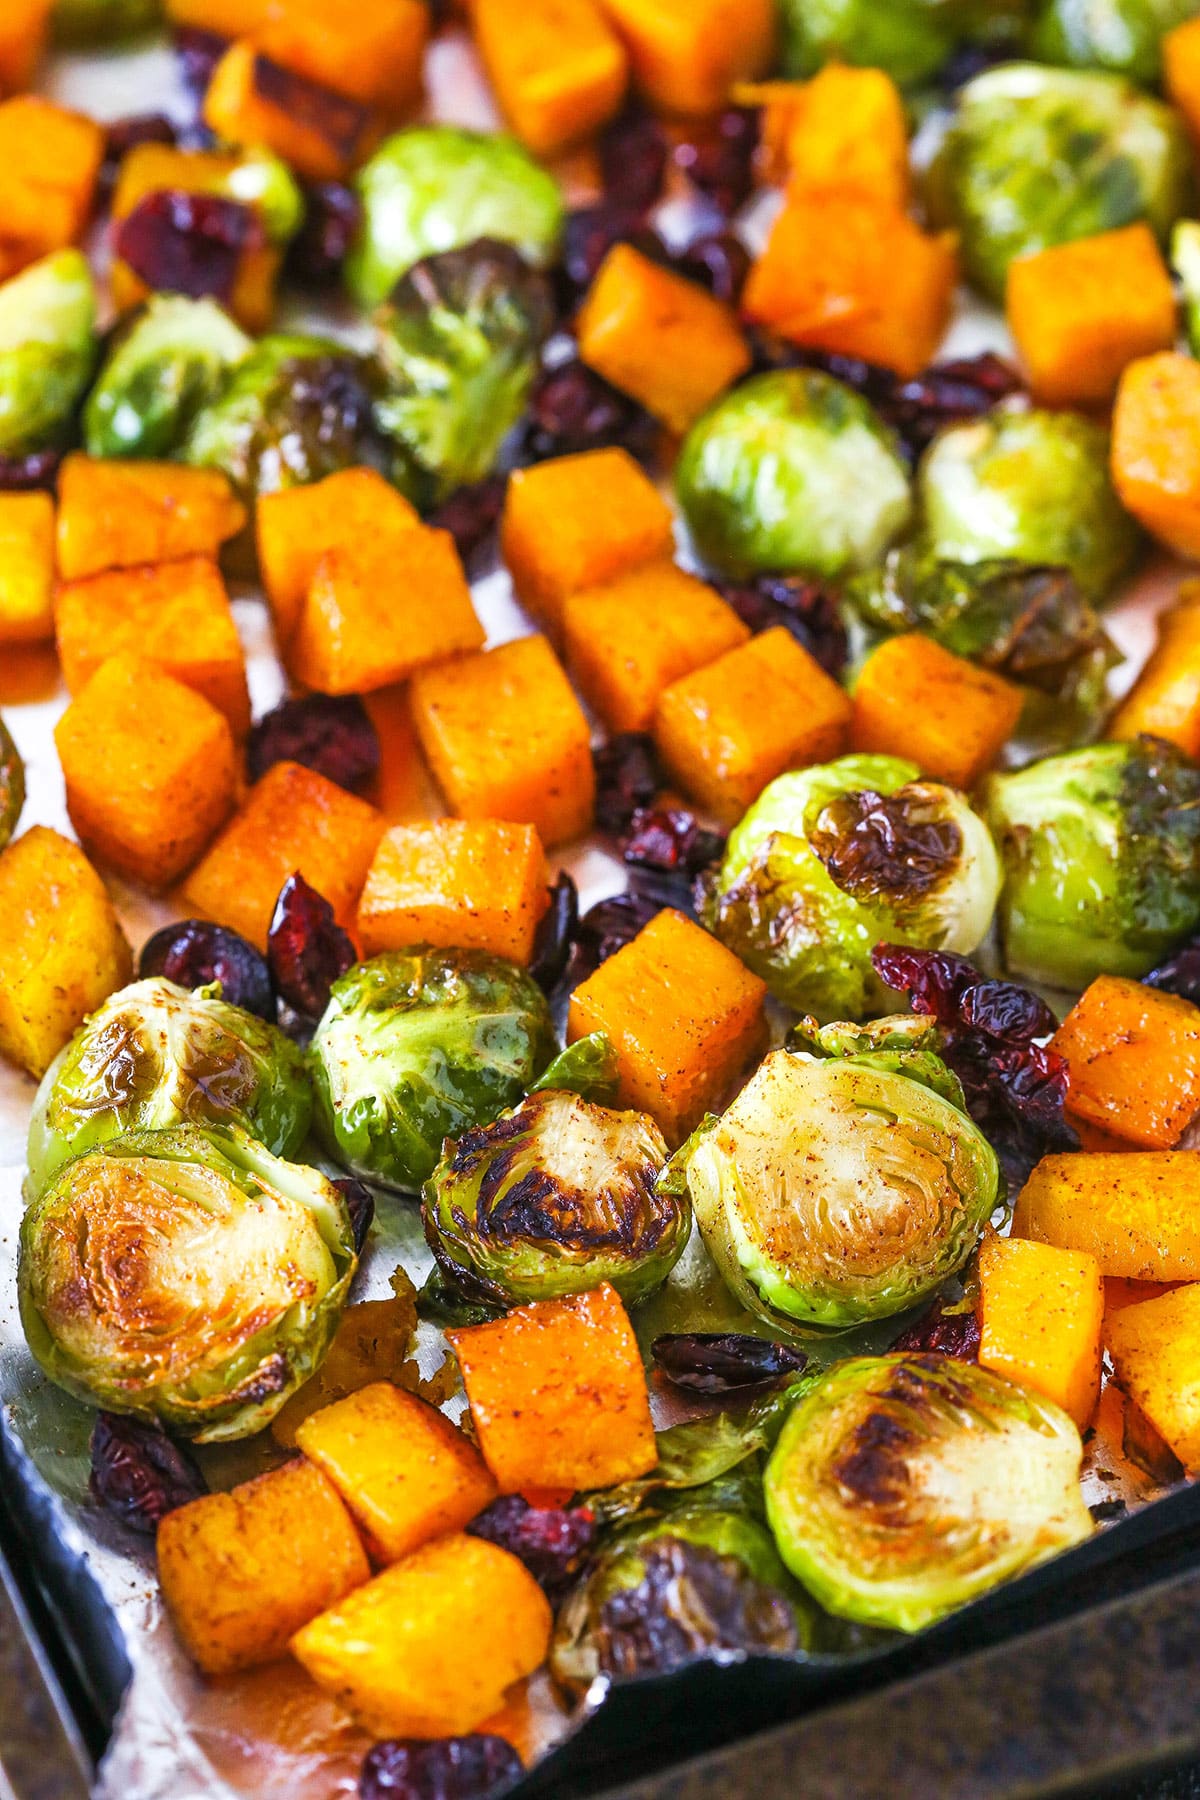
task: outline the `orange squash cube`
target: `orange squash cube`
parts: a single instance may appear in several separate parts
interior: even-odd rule
[[[676,680],[701,668],[749,639],[749,630],[716,591],[670,562],[649,563],[607,584],[568,598],[563,613],[565,649],[570,670],[587,703],[613,732],[647,732],[652,725],[659,695]]]
[[[1099,1401],[1104,1307],[1103,1284],[1095,1257],[1035,1242],[990,1236],[984,1240],[979,1259],[981,1343],[980,1365],[1040,1394],[1062,1407],[1083,1431],[1088,1425]]]
[[[1067,1061],[1071,1082],[1066,1107],[1072,1119],[1098,1126],[1126,1146],[1163,1150],[1173,1149],[1200,1108],[1200,1009],[1180,996],[1146,987],[1139,981],[1103,975],[1094,980],[1060,1026],[1051,1045]]]
[[[29,87],[46,46],[53,0],[7,0],[0,18],[0,96],[18,94]]]
[[[1111,452],[1113,480],[1122,504],[1148,531],[1183,557],[1200,557],[1200,364],[1188,356],[1167,351],[1129,364],[1121,376],[1113,417]]]
[[[1191,1151],[1144,1151],[1120,1153],[1080,1152],[1043,1157],[1017,1200],[1013,1224],[1014,1235],[1095,1255],[1104,1276],[1147,1281],[1200,1281],[1200,1159]]]
[[[223,472],[190,468],[175,463],[92,459],[80,453],[67,457],[60,472],[57,548],[59,574],[69,582],[114,569],[162,563],[199,555],[215,561],[222,544],[238,534],[247,517]]]
[[[104,131],[92,120],[32,94],[21,94],[0,104],[0,279],[5,279],[49,253],[75,243],[82,235],[93,206],[96,183],[104,153]]]
[[[357,467],[337,472],[319,482],[266,494],[257,501],[255,520],[259,568],[280,643],[285,647],[294,631],[318,565],[330,550],[354,547],[373,538],[393,540],[400,531],[421,524],[417,511],[389,482],[371,468]]]
[[[617,388],[632,397],[672,432],[682,436],[717,397],[751,368],[752,356],[732,309],[693,282],[656,263],[628,244],[618,243],[608,253],[579,312],[575,327],[581,360]]]
[[[714,937],[676,911],[664,911],[575,990],[569,1007],[568,1042],[599,1032],[606,1034],[616,1050],[619,1081],[618,1105],[653,1116],[671,1145],[679,1144],[709,1110],[716,1110],[766,1044],[765,985]]]
[[[244,733],[250,725],[250,707],[244,655],[222,577],[215,562],[201,556],[140,568],[116,570],[60,585],[55,605],[58,652],[66,685],[72,694],[78,692],[107,658],[123,650],[140,655],[204,697],[226,716],[235,733]]]
[[[208,1494],[166,1515],[159,1525],[156,1543],[159,1579],[167,1609],[189,1656],[206,1675],[225,1675],[275,1661],[285,1656],[292,1634],[370,1578],[370,1569],[362,1543],[347,1509],[332,1483],[311,1463],[298,1458],[228,1491]]]
[[[795,191],[839,189],[886,207],[902,210],[909,204],[911,184],[905,104],[895,83],[880,69],[829,63],[809,82],[797,85],[784,127],[782,153],[785,168]]]
[[[1157,645],[1108,727],[1106,737],[1123,742],[1146,733],[1173,742],[1193,759],[1200,758],[1200,582],[1184,582],[1175,604],[1157,616]]]
[[[588,723],[548,642],[537,635],[415,674],[411,690],[414,721],[424,753],[453,813],[468,819],[501,819],[534,825],[548,848],[584,835],[592,822],[595,786]]]
[[[789,769],[835,758],[847,748],[853,710],[850,698],[783,627],[775,627],[673,684],[658,697],[653,734],[666,768],[678,785],[727,824],[734,824],[772,780]]]
[[[261,0],[217,0],[223,8],[248,6],[254,22],[230,32],[205,20],[193,20],[230,37],[251,36],[258,48],[273,59],[318,83],[399,116],[420,98],[426,48],[431,32],[429,0],[363,0],[351,7],[343,0],[277,0],[265,6]],[[191,11],[208,11],[208,0],[181,0]]]
[[[1189,1472],[1200,1470],[1200,1285],[1193,1284],[1125,1309],[1110,1321],[1108,1345],[1120,1386],[1135,1401]]]
[[[270,13],[276,9],[275,0],[163,0],[163,10],[170,25],[206,29],[215,35],[231,39],[246,36],[261,28]]]
[[[598,131],[619,109],[627,87],[628,68],[625,50],[593,0],[531,0],[515,11],[509,0],[473,0],[471,24],[475,40],[501,110],[515,134],[537,155],[551,156]]]
[[[203,104],[204,121],[221,141],[241,145],[264,145],[286,161],[303,177],[314,182],[342,180],[371,154],[385,132],[382,118],[354,99],[344,96],[261,53],[252,42],[240,41],[232,44],[214,70]]]
[[[1107,1347],[1111,1322],[1126,1309],[1175,1290],[1181,1284],[1174,1283],[1130,1280],[1112,1276],[1104,1278],[1104,1303],[1105,1309],[1104,1342]]]
[[[1200,142],[1200,19],[1190,19],[1166,33],[1162,39],[1163,84],[1168,97],[1181,114],[1194,139]]]
[[[606,1487],[648,1473],[659,1460],[642,1357],[625,1309],[615,1290],[606,1284],[587,1293],[517,1307],[498,1320],[446,1333],[460,1365],[480,1450],[502,1494],[557,1489],[574,1492]]]
[[[914,761],[926,776],[969,790],[994,762],[1018,724],[1024,706],[1021,691],[1003,678],[956,655],[919,633],[899,635],[878,645],[864,664],[854,689],[851,746],[856,751],[886,754]]]
[[[736,82],[761,75],[772,63],[776,39],[776,10],[772,0],[600,0],[604,10],[627,46],[636,84],[654,108],[673,114],[706,116],[720,111]]]
[[[342,926],[352,926],[356,904],[383,829],[383,819],[375,808],[313,771],[296,763],[280,762],[268,770],[186,882],[183,898],[200,915],[232,927],[264,950],[279,891],[292,873],[297,872],[329,902]]]
[[[54,501],[47,493],[0,493],[0,645],[43,642],[54,637],[55,517]]]
[[[524,965],[530,961],[538,925],[549,904],[545,855],[534,827],[494,821],[445,819],[393,828],[381,839],[359,903],[357,933],[364,956],[422,943],[445,948],[461,947],[481,949]]]
[[[471,1734],[502,1707],[507,1690],[541,1666],[549,1647],[553,1616],[545,1596],[519,1559],[489,1542],[463,1535],[449,1535],[434,1541],[388,1569],[306,1626],[292,1639],[291,1651],[317,1684],[335,1696],[374,1737],[439,1738]]]
[[[604,449],[556,459],[516,471],[509,480],[500,533],[501,549],[522,605],[554,634],[560,632],[562,607],[569,596],[611,580],[645,562],[673,555],[674,525],[670,507],[638,464],[622,449]]]
[[[167,887],[194,863],[234,807],[237,787],[236,751],[227,718],[205,699],[154,664],[123,651],[104,662],[70,704],[54,730],[71,820],[83,845],[100,860],[152,891]]]
[[[376,1382],[308,1416],[296,1434],[300,1449],[331,1481],[361,1528],[376,1560],[395,1563],[431,1539],[461,1530],[496,1497],[496,1487],[477,1449],[462,1432],[429,1403],[387,1382]]]
[[[0,1052],[38,1079],[90,1013],[132,977],[131,951],[103,882],[79,847],[45,826],[34,826],[0,852],[0,917],[5,922],[0,937]]]

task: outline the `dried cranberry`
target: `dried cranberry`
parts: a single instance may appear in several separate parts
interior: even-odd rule
[[[584,1506],[564,1509],[533,1507],[520,1495],[508,1495],[496,1500],[466,1528],[469,1534],[486,1540],[516,1555],[552,1599],[560,1597],[578,1575],[596,1543],[598,1528],[594,1514]]]
[[[91,1439],[91,1465],[90,1489],[93,1499],[136,1533],[153,1536],[162,1517],[208,1492],[206,1481],[190,1454],[170,1439],[159,1425],[101,1411],[96,1417]]]
[[[663,779],[653,740],[647,734],[626,733],[615,735],[593,752],[597,788],[596,817],[600,829],[615,836],[623,836],[631,827],[635,814],[653,802],[663,786]]]
[[[571,980],[577,984],[636,937],[642,929],[663,911],[663,902],[651,896],[627,893],[596,903],[579,921],[577,941],[571,965]]]
[[[247,740],[247,768],[250,781],[257,782],[272,765],[284,761],[300,763],[350,791],[358,791],[377,775],[380,762],[380,747],[376,730],[360,697],[313,694],[286,700],[258,721]]]
[[[220,981],[224,1000],[272,1023],[276,1018],[276,1005],[267,962],[257,948],[231,929],[204,920],[188,919],[167,926],[152,935],[143,945],[138,964],[139,979],[159,976],[191,990]]]
[[[317,1018],[325,1011],[333,983],[358,960],[351,938],[337,923],[332,906],[296,872],[283,884],[268,933],[268,960],[277,994],[302,1017]]]
[[[98,179],[97,194],[99,204],[105,208],[109,203],[121,163],[128,151],[140,144],[155,143],[171,146],[177,145],[179,135],[176,126],[164,113],[148,113],[126,117],[106,125],[104,156]]]
[[[891,1347],[893,1351],[919,1354],[934,1353],[946,1355],[967,1362],[977,1362],[981,1345],[980,1325],[975,1310],[947,1313],[940,1298],[922,1319],[902,1333]]]
[[[739,300],[752,265],[751,255],[742,242],[730,232],[720,232],[700,236],[672,261],[680,273],[704,286],[718,299],[733,305]]]
[[[117,255],[152,289],[194,297],[213,296],[227,301],[231,296],[243,253],[262,242],[262,228],[252,208],[222,196],[167,189],[149,194],[117,225],[114,242]]]
[[[519,1781],[525,1770],[519,1755],[505,1739],[490,1735],[476,1734],[466,1737],[425,1740],[386,1740],[375,1745],[363,1762],[358,1791],[361,1800],[487,1800]]]
[[[885,416],[913,453],[919,455],[942,428],[987,414],[1003,400],[1022,390],[1022,379],[1013,366],[990,351],[977,356],[934,364],[917,378],[898,384],[883,409]]]
[[[339,277],[343,263],[361,226],[363,214],[362,204],[353,189],[343,183],[330,181],[305,186],[305,212],[303,224],[289,247],[286,268],[288,277],[299,286],[321,288],[330,287]]]
[[[54,491],[57,484],[58,471],[66,451],[60,448],[49,448],[29,453],[23,456],[0,456],[0,491],[13,492],[26,492],[39,490]]]
[[[579,899],[577,886],[570,874],[564,871],[559,874],[550,891],[550,904],[537,929],[530,964],[530,973],[543,991],[550,992],[558,985],[566,971],[579,921]]]
[[[606,194],[612,197],[625,209],[645,216],[662,198],[669,155],[667,139],[660,121],[644,109],[635,105],[626,109],[603,132],[597,144],[601,175]]]
[[[496,534],[506,498],[508,478],[504,475],[494,475],[456,489],[428,518],[432,526],[448,531],[454,540],[459,556],[469,573],[476,574],[495,553]]]
[[[681,808],[638,809],[621,844],[623,860],[631,870],[631,885],[634,891],[685,910],[690,910],[692,882],[724,854],[725,835],[702,825],[691,812]]]
[[[981,980],[979,972],[967,958],[949,952],[933,951],[882,943],[872,951],[872,963],[877,973],[887,986],[908,995],[914,1011],[946,1023],[958,1021],[961,997]]]
[[[989,1036],[1022,1045],[1035,1038],[1052,1036],[1058,1023],[1047,1004],[1036,994],[1015,984],[998,980],[980,980],[964,993],[960,1002],[959,1015],[963,1023]]]
[[[216,33],[199,28],[181,28],[173,31],[173,46],[179,65],[181,78],[188,91],[199,101],[206,93],[216,68],[229,47],[229,40]]]
[[[796,1649],[798,1638],[795,1612],[781,1594],[755,1580],[739,1557],[724,1557],[702,1545],[666,1536],[652,1541],[639,1553],[645,1571],[641,1583],[611,1595],[601,1609],[597,1633],[601,1670],[618,1677],[672,1670],[691,1658],[718,1650],[784,1652]]]
[[[299,441],[301,470],[316,466],[318,458],[314,452],[324,453],[323,459],[333,469],[362,461],[362,436],[371,429],[373,418],[373,399],[361,359],[348,353],[339,355],[300,357],[287,366],[290,381],[292,433]],[[285,464],[288,460],[285,445],[279,448]],[[314,479],[311,474],[303,473],[301,479]]]
[[[618,201],[601,203],[577,209],[568,214],[563,231],[561,262],[568,289],[568,300],[574,300],[588,289],[609,252],[616,244],[634,238],[642,227],[642,214],[636,207]]]
[[[662,1334],[651,1344],[654,1363],[673,1385],[709,1395],[718,1395],[777,1381],[803,1372],[808,1360],[805,1354],[770,1340],[739,1333]]]
[[[1190,999],[1194,1004],[1200,1004],[1200,935],[1183,946],[1171,957],[1143,978],[1146,985]]]
[[[831,677],[839,678],[845,669],[849,654],[848,637],[838,600],[819,583],[794,575],[765,575],[751,581],[717,584],[723,597],[754,634],[780,626],[786,628]]]
[[[760,115],[757,108],[729,108],[718,116],[710,132],[686,140],[677,146],[674,155],[675,164],[688,178],[694,187],[713,203],[724,216],[732,215],[748,199],[754,188],[754,161],[760,138]]]
[[[659,426],[644,409],[574,358],[543,373],[535,383],[528,402],[527,423],[521,450],[521,461],[534,462],[603,447],[622,447],[640,461],[652,460],[659,441]]]
[[[356,1251],[361,1254],[375,1216],[376,1205],[374,1196],[370,1188],[362,1181],[352,1177],[341,1177],[333,1180],[332,1185],[343,1195],[351,1220]]]

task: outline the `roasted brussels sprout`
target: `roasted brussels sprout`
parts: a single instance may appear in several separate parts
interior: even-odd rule
[[[1192,188],[1190,149],[1182,121],[1170,108],[1116,75],[1047,68],[1030,63],[1013,63],[983,73],[960,90],[957,111],[927,180],[927,198],[936,219],[959,230],[967,275],[986,294],[1002,302],[1008,265],[1018,256],[1145,219],[1164,243],[1173,221],[1186,209]]]
[[[0,852],[10,840],[16,829],[25,801],[25,775],[24,762],[4,720],[0,716]]]
[[[1094,1528],[1080,1488],[1081,1441],[1073,1421],[1055,1405],[981,1368],[939,1355],[853,1358],[834,1367],[795,1402],[768,1465],[765,1487],[769,1518],[782,1559],[815,1598],[833,1614],[867,1624],[918,1631],[1002,1581],[1089,1537]]]
[[[96,354],[96,294],[89,266],[81,251],[69,248],[42,259],[0,286],[0,456],[14,456],[62,441],[92,372]]]
[[[731,834],[720,869],[707,887],[702,910],[705,923],[792,1008],[824,1018],[857,1018],[886,1008],[887,996],[869,961],[875,943],[890,941],[971,954],[989,930],[1000,889],[1002,869],[988,829],[961,793],[921,778],[917,765],[892,757],[855,755],[782,776],[770,785]]]
[[[67,1164],[24,1216],[18,1278],[22,1322],[30,1348],[50,1379],[93,1406],[153,1419],[204,1442],[246,1437],[266,1426],[290,1396],[317,1368],[333,1336],[357,1265],[350,1219],[342,1196],[320,1172],[275,1158],[238,1128],[182,1126],[158,1132],[135,1131]]]
[[[1012,35],[1024,12],[1023,0],[780,0],[784,71],[793,76],[809,76],[828,60],[882,68],[903,86],[920,83],[935,75],[956,47],[977,35]]]
[[[1200,354],[1200,222],[1193,220],[1179,221],[1173,230],[1170,246],[1170,262],[1182,296],[1184,319],[1189,346],[1193,355]]]
[[[396,480],[407,492],[424,490],[433,504],[462,486],[482,479],[491,472],[504,439],[521,418],[538,365],[538,354],[556,319],[549,283],[508,244],[486,240],[424,259],[407,272],[376,316],[377,356],[386,384],[375,410],[376,424],[393,445],[400,465]]]
[[[227,372],[251,352],[252,342],[214,300],[168,295],[153,296],[143,311],[119,332],[89,397],[83,415],[85,447],[92,457],[166,458],[175,450],[196,412],[215,397]]]
[[[52,31],[57,43],[73,46],[95,46],[109,43],[147,31],[162,23],[162,0],[55,0],[51,16]]]
[[[419,949],[389,952],[355,966],[333,986],[331,999],[310,1046],[318,1131],[331,1155],[348,1171],[403,1191],[417,1192],[436,1168],[445,1141],[491,1121],[518,1102],[556,1053],[547,998],[522,968],[482,951]]]
[[[489,238],[513,245],[533,264],[547,264],[556,248],[563,220],[563,203],[557,184],[513,138],[434,124],[406,130],[389,137],[357,175],[355,184],[364,209],[363,226],[345,265],[349,289],[362,306],[374,307],[385,299],[401,276],[423,258]]]
[[[1196,15],[1196,0],[1044,0],[1030,39],[1030,50],[1038,61],[1120,73],[1146,85],[1156,84],[1161,76],[1161,39],[1171,29]]]
[[[1026,412],[996,412],[982,420],[950,428],[933,441],[919,474],[920,532],[924,548],[938,559],[974,564],[998,558],[1068,568],[1088,599],[1101,601],[1134,560],[1141,539],[1137,526],[1119,503],[1110,479],[1108,434],[1101,425],[1076,413],[1033,410]]]
[[[992,777],[984,790],[984,805],[1006,867],[1006,883],[998,914],[1005,965],[1012,974],[1056,988],[1083,988],[1101,973],[1137,977],[1149,972],[1177,943],[1200,927],[1200,769],[1171,744],[1145,738],[1129,743],[1103,743],[1042,760],[1017,773]]]
[[[65,1162],[129,1131],[158,1130],[181,1124],[229,1124],[243,1127],[273,1154],[289,1157],[297,1153],[308,1134],[312,1113],[312,1095],[303,1053],[280,1029],[219,998],[219,985],[191,992],[159,976],[134,982],[110,997],[81,1027],[47,1070],[36,1097],[29,1132],[27,1198],[42,1192]]]
[[[710,567],[737,578],[764,572],[806,572],[828,577],[871,566],[908,524],[913,505],[908,474],[894,438],[861,395],[821,372],[787,369],[754,377],[724,396],[696,423],[683,445],[676,476],[678,499],[698,550]]]
[[[225,179],[225,192],[229,198],[253,209],[259,219],[271,244],[285,248],[297,234],[304,222],[306,207],[304,195],[289,166],[280,156],[260,145],[245,148]]]
[[[554,1090],[576,1095],[599,1106],[609,1106],[616,1100],[619,1084],[619,1073],[617,1055],[611,1040],[601,1031],[576,1040],[556,1056],[538,1079],[530,1085],[530,1094],[542,1090]]]

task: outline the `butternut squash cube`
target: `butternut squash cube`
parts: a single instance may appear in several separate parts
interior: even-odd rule
[[[605,257],[578,315],[576,330],[581,360],[621,391],[631,396],[673,433],[683,435],[716,398],[751,368],[752,356],[732,309],[693,282],[656,263],[628,244],[619,243]]]
[[[84,687],[104,660],[123,650],[141,656],[200,694],[225,715],[235,733],[245,733],[251,720],[244,654],[217,563],[201,556],[140,568],[116,570],[60,585],[55,606],[58,651],[66,684],[72,695]]]
[[[1180,996],[1146,987],[1140,981],[1104,975],[1094,980],[1059,1027],[1051,1045],[1067,1062],[1071,1081],[1066,1107],[1071,1117],[1098,1126],[1127,1147],[1172,1150],[1200,1108],[1200,1009]]]
[[[1114,740],[1130,740],[1144,733],[1174,742],[1192,759],[1200,758],[1200,583],[1193,581],[1183,584],[1175,604],[1157,617],[1157,646],[1110,723],[1106,735]]]
[[[606,1487],[648,1473],[659,1460],[642,1357],[625,1309],[614,1288],[605,1284],[590,1292],[518,1307],[498,1320],[446,1333],[460,1365],[480,1450],[502,1494],[554,1489],[574,1491]]]
[[[431,32],[429,0],[363,0],[349,8],[344,0],[236,0],[216,0],[223,11],[240,10],[251,21],[234,30],[210,23],[207,17],[191,20],[229,37],[251,36],[258,48],[288,68],[366,104],[377,105],[398,116],[408,110],[421,95],[425,49]],[[207,14],[210,0],[172,0],[176,7]]]
[[[658,698],[653,732],[662,759],[675,782],[729,826],[736,822],[771,781],[786,770],[835,758],[847,748],[853,711],[851,699],[783,627],[775,627],[671,685]]]
[[[622,449],[604,449],[556,459],[514,472],[509,481],[500,531],[501,549],[522,605],[554,635],[561,631],[561,611],[568,596],[608,581],[644,563],[673,555],[674,529],[671,509],[639,465]]]
[[[214,71],[204,99],[203,119],[219,140],[240,145],[266,145],[310,182],[341,181],[368,157],[384,133],[382,118],[361,104],[261,53],[252,42],[240,41],[230,46]]]
[[[809,83],[797,84],[784,129],[782,151],[785,168],[794,191],[839,189],[886,207],[902,210],[909,204],[911,185],[906,108],[897,86],[883,70],[828,63]]]
[[[1013,1224],[1014,1235],[1095,1255],[1104,1276],[1153,1281],[1200,1281],[1200,1156],[1186,1151],[1117,1153],[1080,1152],[1047,1156],[1037,1164],[1017,1201]]]
[[[496,1497],[496,1487],[477,1449],[462,1432],[429,1403],[387,1382],[376,1382],[308,1416],[296,1435],[302,1452],[331,1480],[362,1530],[377,1561],[395,1563],[431,1539],[461,1530]]]
[[[981,1336],[980,1365],[1050,1399],[1069,1413],[1082,1432],[1088,1425],[1099,1401],[1104,1301],[1099,1265],[1093,1256],[1029,1241],[991,1236],[984,1240],[979,1259]]]
[[[604,10],[627,46],[636,85],[654,107],[668,113],[701,116],[716,113],[726,103],[735,82],[761,75],[772,63],[776,39],[776,10],[772,0],[600,0]]]
[[[471,23],[475,40],[501,110],[515,134],[537,155],[551,156],[594,134],[614,115],[623,100],[628,80],[627,58],[622,45],[593,0],[531,0],[515,11],[509,0],[473,0]]]
[[[296,1631],[370,1578],[369,1562],[353,1520],[333,1484],[310,1462],[297,1458],[227,1492],[208,1494],[164,1516],[156,1540],[159,1581],[168,1611],[189,1656],[206,1675],[225,1675],[281,1659]]]
[[[236,535],[246,523],[246,514],[222,472],[161,462],[92,459],[80,453],[67,457],[60,472],[57,547],[59,574],[69,582],[113,569],[163,563],[196,555],[215,560],[222,544]]]
[[[275,7],[272,0],[163,0],[163,10],[171,25],[205,29],[215,35],[230,39],[246,36],[259,29]]]
[[[506,1690],[538,1669],[549,1649],[553,1614],[543,1592],[519,1560],[490,1542],[462,1535],[448,1535],[424,1546],[312,1621],[292,1639],[292,1652],[317,1684],[336,1697],[374,1737],[440,1738],[471,1734],[503,1705]]]
[[[358,908],[358,938],[364,956],[421,943],[447,948],[460,947],[482,949],[524,965],[530,961],[538,925],[549,904],[545,855],[534,827],[489,820],[443,820],[392,828],[380,841]]]
[[[89,1014],[132,977],[131,952],[103,882],[79,847],[47,827],[34,826],[0,852],[0,917],[5,922],[0,937],[0,1052],[38,1079]]]
[[[104,153],[105,132],[92,120],[33,94],[21,94],[0,104],[0,279],[5,279],[42,257],[76,242],[82,235],[92,209],[96,183]]]
[[[571,1042],[595,1032],[605,1032],[617,1052],[620,1106],[651,1114],[672,1146],[681,1142],[709,1110],[716,1110],[765,1044],[765,985],[711,935],[676,911],[664,911],[573,992],[567,1036]]]
[[[1144,1281],[1133,1281],[1118,1277],[1105,1277],[1104,1282],[1104,1305],[1105,1309],[1104,1342],[1107,1347],[1111,1322],[1126,1309],[1175,1290],[1181,1284]]]
[[[0,18],[0,95],[14,95],[29,87],[46,46],[50,15],[54,0],[7,0]]]
[[[352,926],[355,908],[383,829],[383,819],[376,809],[317,773],[296,763],[274,764],[251,790],[239,811],[187,879],[183,898],[198,914],[231,927],[265,950],[268,930],[280,890],[290,875],[297,871],[328,900],[342,926]]]
[[[547,640],[536,636],[416,673],[411,690],[415,725],[424,753],[453,812],[467,819],[501,819],[534,825],[548,847],[580,837],[590,828],[594,806],[594,777],[588,723]]]
[[[1126,1309],[1110,1321],[1108,1346],[1120,1386],[1129,1394],[1190,1472],[1200,1469],[1200,1285],[1192,1284]]]
[[[1168,97],[1181,114],[1194,139],[1200,142],[1200,19],[1190,19],[1165,34],[1161,44],[1164,88]]]
[[[992,765],[1017,726],[1024,705],[1020,690],[1003,678],[956,655],[919,633],[899,635],[878,645],[864,664],[854,689],[851,745],[855,751],[884,753],[914,761],[927,777],[969,790]]]
[[[43,492],[27,493],[0,493],[0,645],[43,642],[54,637],[55,514],[53,498]]]
[[[748,640],[750,631],[715,590],[667,561],[643,565],[607,584],[568,598],[563,615],[565,648],[569,668],[585,700],[613,732],[646,732],[651,728],[659,695],[674,682]]]
[[[1200,557],[1200,365],[1189,356],[1168,352],[1129,363],[1121,376],[1113,417],[1111,452],[1113,480],[1122,504],[1148,531],[1183,557]]]
[[[420,524],[419,514],[389,482],[371,468],[357,467],[337,472],[322,481],[260,496],[256,506],[255,519],[259,568],[280,643],[285,647],[294,631],[318,565],[329,551],[353,546],[377,536],[391,542],[400,531]]]

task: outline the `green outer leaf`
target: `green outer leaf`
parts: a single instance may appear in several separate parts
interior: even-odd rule
[[[545,1090],[572,1092],[598,1105],[609,1106],[616,1100],[619,1083],[616,1051],[609,1038],[601,1031],[578,1039],[559,1053],[529,1089],[530,1094]]]

